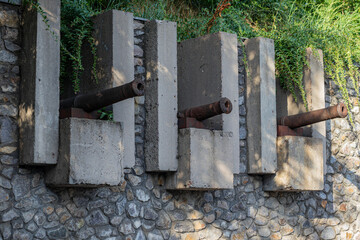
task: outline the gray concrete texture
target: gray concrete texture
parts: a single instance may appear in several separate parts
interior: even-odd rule
[[[85,93],[119,86],[134,80],[134,42],[133,19],[134,14],[116,10],[112,10],[97,16],[94,20],[94,31],[93,35],[96,41],[97,53],[97,72],[98,82],[90,75],[91,71],[93,59],[91,55],[91,51],[88,49],[85,59],[86,70],[85,70],[81,80],[81,92]],[[114,121],[122,123],[124,127],[123,131],[124,137],[124,168],[130,168],[134,166],[135,162],[135,121],[134,116],[135,106],[134,99],[131,98],[112,105],[113,111],[113,117]]]
[[[145,142],[145,151],[146,171],[156,172],[163,171],[176,171],[178,166],[177,155],[178,136],[177,116],[177,55],[177,26],[175,22],[161,21],[151,21],[146,23],[145,28],[145,55],[146,69],[145,100],[146,117]]]
[[[277,134],[276,119],[276,96],[275,67],[275,59],[274,40],[265,38],[259,37],[257,38],[249,39],[245,41],[245,47],[248,65],[248,74],[246,84],[246,103],[247,113],[246,120],[248,137],[247,135],[248,147],[247,151],[248,159],[248,174],[271,174],[275,173],[277,165],[276,156],[276,138]]]
[[[264,191],[314,191],[323,190],[324,186],[322,151],[323,146],[321,138],[314,138],[294,136],[284,136],[277,138],[278,169],[275,175],[265,175],[263,179],[263,187]]]
[[[240,169],[239,134],[239,111],[238,100],[239,96],[238,79],[238,66],[237,35],[221,32],[193,39],[186,40],[178,44],[178,106],[179,110],[183,110],[187,108],[199,106],[217,101],[224,96],[230,99],[233,105],[233,111],[229,114],[222,114],[204,121],[205,126],[211,129],[222,130],[226,132],[231,132],[233,137],[230,143],[233,150],[231,151],[233,155],[229,155],[233,160],[233,173],[239,173]]]
[[[59,38],[60,30],[60,0],[40,0],[38,1],[48,18],[48,23],[52,32],[48,31],[41,15],[34,9],[24,11],[23,45],[24,57],[22,67],[22,82],[20,90],[21,98],[19,108],[20,150],[20,160],[21,164],[30,165],[45,164],[56,164],[58,156],[59,120],[59,94],[60,48]]]
[[[325,80],[324,75],[323,54],[321,50],[313,50],[309,48],[307,50],[307,57],[308,65],[304,65],[304,72],[303,83],[306,93],[306,97],[309,111],[325,108]],[[307,111],[299,93],[297,93],[297,103],[291,93],[281,88],[279,82],[277,82],[277,116],[280,117],[289,115],[293,115],[305,112]],[[308,126],[304,127],[306,136],[320,138],[323,142],[323,151],[324,171],[326,174],[326,122],[321,122]]]
[[[233,138],[232,133],[215,130],[189,128],[179,130],[179,167],[177,172],[170,175],[166,180],[167,188],[169,189],[186,190],[200,190],[223,189],[233,189],[233,166],[234,162],[232,158],[233,153],[232,142]]]
[[[123,133],[121,123],[117,122],[72,118],[60,120],[60,147],[58,164],[54,167],[48,170],[46,174],[46,183],[50,185],[61,186],[84,187],[102,185],[118,185],[123,178],[123,155],[124,151],[123,140]]]
[[[309,81],[311,84],[310,95],[311,93],[311,110],[315,110],[325,108],[325,81],[324,74],[323,55],[322,50],[313,50],[309,48],[307,50],[307,59],[309,63],[309,67],[305,67],[304,75],[305,81]],[[323,155],[324,171],[326,174],[326,122],[320,122],[312,125],[312,137],[322,139],[323,145]]]

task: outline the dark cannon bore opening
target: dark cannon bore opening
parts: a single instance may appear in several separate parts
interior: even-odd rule
[[[143,83],[139,83],[137,84],[137,88],[139,91],[143,91],[144,89],[144,84]]]

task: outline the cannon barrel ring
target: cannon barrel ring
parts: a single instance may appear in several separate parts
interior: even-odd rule
[[[337,112],[339,116],[339,117],[344,118],[348,115],[348,111],[344,103],[341,103],[337,105]]]
[[[232,110],[232,105],[231,101],[227,98],[221,98],[219,102],[221,110],[222,113],[229,114]]]
[[[137,80],[132,81],[131,83],[133,92],[135,96],[140,96],[144,95],[144,91],[145,87],[144,82],[141,80],[135,79]]]

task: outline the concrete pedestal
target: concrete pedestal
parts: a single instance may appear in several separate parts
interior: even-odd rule
[[[232,132],[233,136],[231,140],[232,148],[232,154],[227,157],[233,159],[233,173],[240,173],[240,167],[239,127],[239,113],[238,100],[239,96],[238,77],[238,60],[237,37],[235,34],[220,32],[214,34],[206,35],[198,38],[186,40],[178,44],[178,109],[183,110],[187,108],[194,107],[214,102],[219,100],[223,97],[227,98],[232,102],[233,108],[231,114],[222,114],[203,121],[204,125],[210,129],[221,130],[225,132]]]
[[[292,136],[277,137],[277,152],[278,160],[277,162],[278,168],[275,175],[265,175],[263,179],[264,183],[263,188],[266,191],[288,191],[323,190],[324,185],[323,160],[323,146],[322,139],[318,138],[315,138]]]
[[[325,102],[325,83],[324,74],[323,55],[322,51],[318,49],[314,50],[307,48],[307,56],[308,66],[304,66],[304,71],[303,84],[305,89],[309,111],[321,109],[326,107]],[[297,92],[297,103],[290,92],[280,88],[280,84],[277,80],[276,102],[277,101],[276,107],[277,117],[299,114],[300,113],[306,112],[305,104],[302,101],[300,93]],[[321,122],[304,127],[305,136],[320,138],[323,142],[323,151],[324,173],[326,173],[326,122]]]
[[[60,120],[60,135],[59,158],[57,166],[47,170],[46,183],[50,185],[60,186],[85,187],[101,185],[118,185],[123,178],[123,133],[121,124],[116,122],[73,118],[69,118]]]
[[[134,80],[134,41],[133,14],[131,13],[115,10],[111,10],[99,15],[94,18],[94,30],[93,35],[96,42],[97,52],[97,73],[98,81],[95,80],[91,74],[93,62],[93,57],[89,48],[84,51],[84,64],[85,70],[81,77],[81,93],[87,93],[119,86],[123,85]],[[113,113],[113,120],[123,124],[124,144],[124,168],[130,168],[134,166],[135,162],[135,106],[134,99],[130,98],[112,105]]]
[[[229,189],[233,188],[233,167],[234,165],[232,155],[234,150],[232,146],[232,133],[214,130],[189,128],[179,130],[179,164],[178,171],[170,175],[165,182],[168,189],[191,190]]]

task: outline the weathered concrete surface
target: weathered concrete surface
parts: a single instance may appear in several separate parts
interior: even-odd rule
[[[178,143],[177,136],[177,119],[176,117],[177,111],[177,46],[176,23],[164,21],[152,21],[145,24],[145,56],[147,76],[146,75],[145,96],[146,121],[145,138],[145,149],[146,171],[176,171],[178,166],[177,157],[177,147]]]
[[[48,170],[46,176],[46,181],[48,185],[65,186],[78,186],[83,187],[97,185],[118,185],[123,177],[123,166],[122,168],[124,147],[123,144],[123,135],[121,123],[117,122],[72,118],[60,120],[60,147],[58,164],[54,167]]]
[[[221,32],[193,39],[186,40],[178,44],[178,106],[179,110],[206,104],[217,101],[222,97],[226,97],[232,101],[233,109],[230,114],[223,114],[204,121],[204,124],[211,129],[222,130],[226,132],[231,132],[233,136],[231,140],[234,165],[233,172],[239,173],[240,156],[239,149],[239,135],[238,80],[238,72],[237,39],[236,35],[227,33]]]
[[[321,50],[313,50],[309,48],[307,50],[307,59],[309,66],[304,66],[304,72],[303,83],[306,93],[306,97],[309,111],[325,108],[325,82],[324,75],[323,54]],[[298,114],[306,111],[305,105],[302,100],[301,96],[298,92],[296,93],[298,102],[295,101],[291,93],[280,88],[279,82],[277,82],[277,116],[279,117]],[[323,139],[323,148],[324,170],[325,174],[326,172],[326,122],[321,122],[305,127],[304,128],[304,133],[308,136]]]
[[[313,50],[309,48],[307,50],[307,59],[309,62],[309,67],[306,67],[304,71],[304,77],[305,81],[311,83],[311,110],[315,110],[325,108],[325,81],[324,74],[323,55],[322,50]],[[324,171],[326,174],[326,122],[319,122],[311,126],[312,130],[312,137],[322,139],[323,143],[323,151]]]
[[[24,12],[23,43],[24,58],[22,62],[22,79],[20,91],[21,97],[19,108],[20,150],[20,160],[21,164],[56,164],[58,156],[59,120],[58,110],[59,108],[59,79],[60,57],[60,42],[47,29],[42,17],[34,8],[33,10]],[[50,27],[54,34],[59,38],[60,28],[60,0],[38,0],[41,6],[45,12],[48,18]]]
[[[94,31],[93,35],[97,43],[97,70],[98,82],[90,75],[93,59],[91,55],[91,51],[87,50],[85,61],[86,68],[81,80],[81,92],[85,93],[108,88],[119,86],[134,80],[134,41],[133,18],[133,14],[116,10],[112,10],[97,16],[94,20]],[[113,117],[114,121],[122,123],[124,127],[123,131],[124,137],[124,168],[130,168],[134,166],[135,162],[135,133],[134,112],[135,107],[133,98],[131,98],[112,105],[113,111]]]
[[[276,114],[276,96],[275,67],[275,58],[274,43],[272,39],[258,38],[249,39],[244,42],[247,56],[248,66],[248,77],[246,83],[246,99],[247,117],[248,147],[247,151],[248,159],[248,173],[253,174],[268,174],[275,173],[277,165],[276,158]]]
[[[229,156],[233,155],[232,139],[233,137],[231,133],[222,131],[203,129],[188,128],[179,130],[179,167],[177,172],[171,175],[166,179],[167,189],[199,190],[220,189],[233,189],[233,159]]]
[[[266,191],[290,191],[323,190],[324,186],[323,164],[322,147],[323,149],[322,139],[305,137],[291,136],[286,136],[282,137],[278,137],[277,142],[278,169],[275,175],[265,175],[263,179],[263,189]]]

